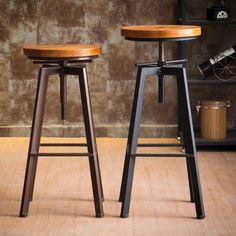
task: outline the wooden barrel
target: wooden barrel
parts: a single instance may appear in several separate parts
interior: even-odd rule
[[[211,139],[222,139],[226,138],[227,134],[227,107],[229,107],[229,103],[225,101],[202,101],[201,104],[201,136],[202,138]]]

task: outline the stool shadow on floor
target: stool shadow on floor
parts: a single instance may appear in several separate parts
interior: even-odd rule
[[[68,197],[60,196],[52,196],[54,197],[48,196],[39,196],[35,198],[34,201],[36,202],[38,200],[50,200],[48,201],[52,200],[59,201],[64,201],[68,202],[69,201],[84,202],[93,202],[93,199],[92,198],[88,198],[82,197],[84,198],[78,197],[74,197],[66,196]]]
[[[13,200],[8,200],[10,199],[6,200],[0,199],[0,218],[3,217],[10,217],[19,218],[18,213],[18,211],[20,203],[20,198],[16,200],[15,199]]]

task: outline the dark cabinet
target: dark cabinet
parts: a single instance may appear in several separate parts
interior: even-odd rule
[[[211,95],[216,99],[218,90],[219,98],[221,100],[223,99],[228,100],[228,92],[236,94],[236,79],[232,80],[222,81],[214,77],[213,75],[205,80],[200,73],[196,73],[196,61],[188,61],[188,69],[188,80],[193,116],[196,141],[197,147],[206,146],[236,146],[236,96],[233,97],[231,103],[232,108],[230,108],[228,113],[233,112],[231,115],[230,121],[227,128],[227,138],[218,140],[204,139],[200,137],[200,123],[196,113],[196,102],[197,100],[205,99],[210,99]],[[225,44],[229,47],[236,44],[236,16],[234,11],[236,6],[234,0],[229,1],[231,9],[231,20],[219,21],[212,21],[206,20],[206,11],[207,3],[205,6],[197,8],[198,14],[194,14],[194,6],[188,6],[191,4],[201,4],[201,1],[199,1],[177,0],[177,23],[179,24],[202,25],[202,32],[203,40],[192,42],[193,46],[197,44],[204,52],[204,48],[210,47],[213,43],[215,48],[217,47],[221,49],[221,45],[219,42],[219,38],[209,37],[206,36],[208,30],[216,32],[225,42]],[[180,41],[177,48],[177,56],[179,59],[186,58],[197,57],[198,51],[188,50],[190,46]],[[227,42],[228,37],[220,34],[225,34],[222,29],[227,31],[230,35],[231,39]],[[210,46],[207,44],[209,39],[210,38],[211,42]],[[201,50],[199,50],[199,58],[201,58]],[[222,88],[226,91],[221,93]],[[195,70],[195,73],[192,73],[191,70]],[[214,55],[209,54],[209,58]],[[208,1],[202,1],[204,4]],[[204,61],[198,61],[199,64]],[[229,28],[228,32],[225,27]],[[208,32],[208,36],[212,33]],[[193,92],[194,88],[197,92]],[[197,97],[199,93],[201,96]]]

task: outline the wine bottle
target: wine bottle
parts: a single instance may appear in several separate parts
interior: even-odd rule
[[[236,59],[236,45],[235,45],[230,48],[222,52],[206,61],[197,66],[201,74],[205,77],[207,77],[213,73],[213,67],[223,67],[231,61],[235,59]]]

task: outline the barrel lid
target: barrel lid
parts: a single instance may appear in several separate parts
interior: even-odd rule
[[[205,101],[201,101],[202,106],[226,106],[227,104],[227,102],[225,101],[219,101],[207,100],[203,100]]]

